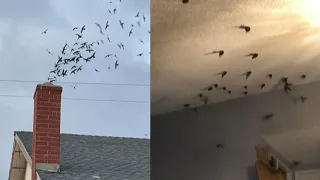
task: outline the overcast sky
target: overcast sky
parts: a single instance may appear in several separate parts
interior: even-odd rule
[[[103,38],[105,43],[96,49],[96,59],[90,63],[83,64],[83,71],[75,75],[59,79],[59,81],[70,82],[90,82],[128,84],[150,84],[150,36],[148,32],[150,28],[150,0],[122,0],[122,4],[117,0],[106,1],[102,0],[93,1],[77,0],[35,0],[31,1],[13,0],[0,0],[0,111],[2,125],[0,127],[2,146],[0,156],[1,161],[0,166],[0,179],[7,179],[11,156],[13,140],[13,132],[17,130],[32,131],[33,111],[33,98],[1,97],[1,95],[15,95],[32,97],[37,83],[1,82],[3,80],[47,81],[49,71],[53,69],[53,65],[64,44],[68,43],[72,44],[77,38],[72,30],[75,26],[87,25],[84,33],[84,40],[93,41]],[[150,103],[127,103],[119,102],[62,100],[61,132],[68,133],[113,136],[149,138],[150,124]],[[85,85],[79,84],[75,90],[70,86],[75,84],[60,84],[64,87],[63,98],[111,99],[117,100],[150,101],[150,87],[92,85]],[[94,22],[100,23],[103,27],[108,19],[110,26],[103,37]],[[115,58],[103,58],[108,53],[112,54],[116,53],[119,59],[119,69],[114,70]],[[129,39],[128,35],[132,23],[134,27],[133,34]],[[125,46],[124,50],[119,49],[117,44],[121,42]],[[117,7],[116,14],[111,15],[108,11],[113,9]],[[119,25],[119,20],[124,21],[124,29]],[[107,43],[106,34],[110,37],[111,43]],[[140,18],[133,17],[140,11]],[[47,34],[40,33],[48,28]],[[146,16],[146,22],[143,21],[142,15]],[[47,54],[47,49],[55,55]],[[140,28],[136,22],[142,23]],[[136,55],[143,52],[142,57]],[[95,67],[100,72],[94,72]]]

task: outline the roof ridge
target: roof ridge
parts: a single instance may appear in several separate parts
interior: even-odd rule
[[[125,137],[115,136],[111,136],[95,135],[91,135],[81,134],[65,133],[60,133],[64,135],[79,136],[94,137],[114,138],[121,139],[127,139],[131,140],[129,139],[136,140],[151,140],[147,138],[131,137]],[[34,133],[31,131],[14,131],[14,134],[21,132],[22,133]]]

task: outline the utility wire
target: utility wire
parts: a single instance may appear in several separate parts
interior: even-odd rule
[[[59,81],[53,83],[60,84],[75,84],[92,85],[98,85],[115,86],[139,86],[150,87],[150,85],[146,84],[125,84],[109,83],[102,83],[86,82],[57,82]],[[0,82],[11,82],[28,83],[41,83],[45,81],[41,81],[25,80],[8,80],[0,79]]]
[[[66,100],[70,100],[87,101],[98,101],[111,102],[128,103],[150,103],[149,101],[145,101],[131,100],[120,100],[104,99],[92,99],[76,98],[62,98],[62,99]],[[5,97],[22,98],[34,98],[31,96],[15,95],[1,95],[0,93],[0,97]]]

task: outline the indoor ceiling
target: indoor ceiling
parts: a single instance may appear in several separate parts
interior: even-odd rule
[[[152,0],[151,5],[151,29],[152,87],[152,115],[183,109],[184,104],[189,104],[193,107],[204,105],[197,94],[202,93],[204,97],[208,97],[208,103],[214,103],[243,96],[243,92],[247,91],[248,95],[255,94],[272,90],[280,77],[288,77],[290,82],[297,84],[308,83],[319,80],[320,76],[319,68],[320,36],[320,1],[316,0],[189,0],[188,4],[183,4],[181,0]],[[214,88],[210,91],[202,90],[216,83],[221,87],[226,87],[226,90]],[[224,54],[220,57],[216,54],[204,55],[209,52],[223,50]],[[251,26],[251,30],[247,34],[244,29],[236,28],[241,25]],[[246,55],[252,53],[258,53],[258,57],[253,59]],[[242,74],[251,70],[251,75],[247,80]],[[223,71],[228,71],[224,78],[216,74]],[[273,74],[272,80],[267,78],[267,74]],[[299,78],[303,74],[307,75],[305,79]],[[260,84],[266,84],[261,91]],[[247,90],[242,87],[247,85]]]

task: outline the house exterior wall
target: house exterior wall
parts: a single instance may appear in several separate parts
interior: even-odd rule
[[[31,166],[27,163],[25,174],[24,180],[32,180],[32,175]]]
[[[312,83],[314,84],[303,85],[294,90],[294,93],[299,93],[310,98],[303,104],[293,104],[290,98],[281,91],[276,91],[267,93],[229,101],[217,104],[205,106],[199,109],[197,113],[188,110],[152,117],[151,123],[152,151],[152,179],[157,180],[178,180],[176,179],[191,180],[198,179],[205,180],[220,179],[257,180],[256,170],[254,166],[256,158],[256,154],[254,145],[260,142],[261,135],[305,128],[312,127],[320,124],[320,115],[319,111],[320,97],[320,83]],[[262,121],[260,117],[268,113],[274,113],[274,119],[267,121]],[[224,148],[218,149],[214,146],[219,143],[225,144]]]

